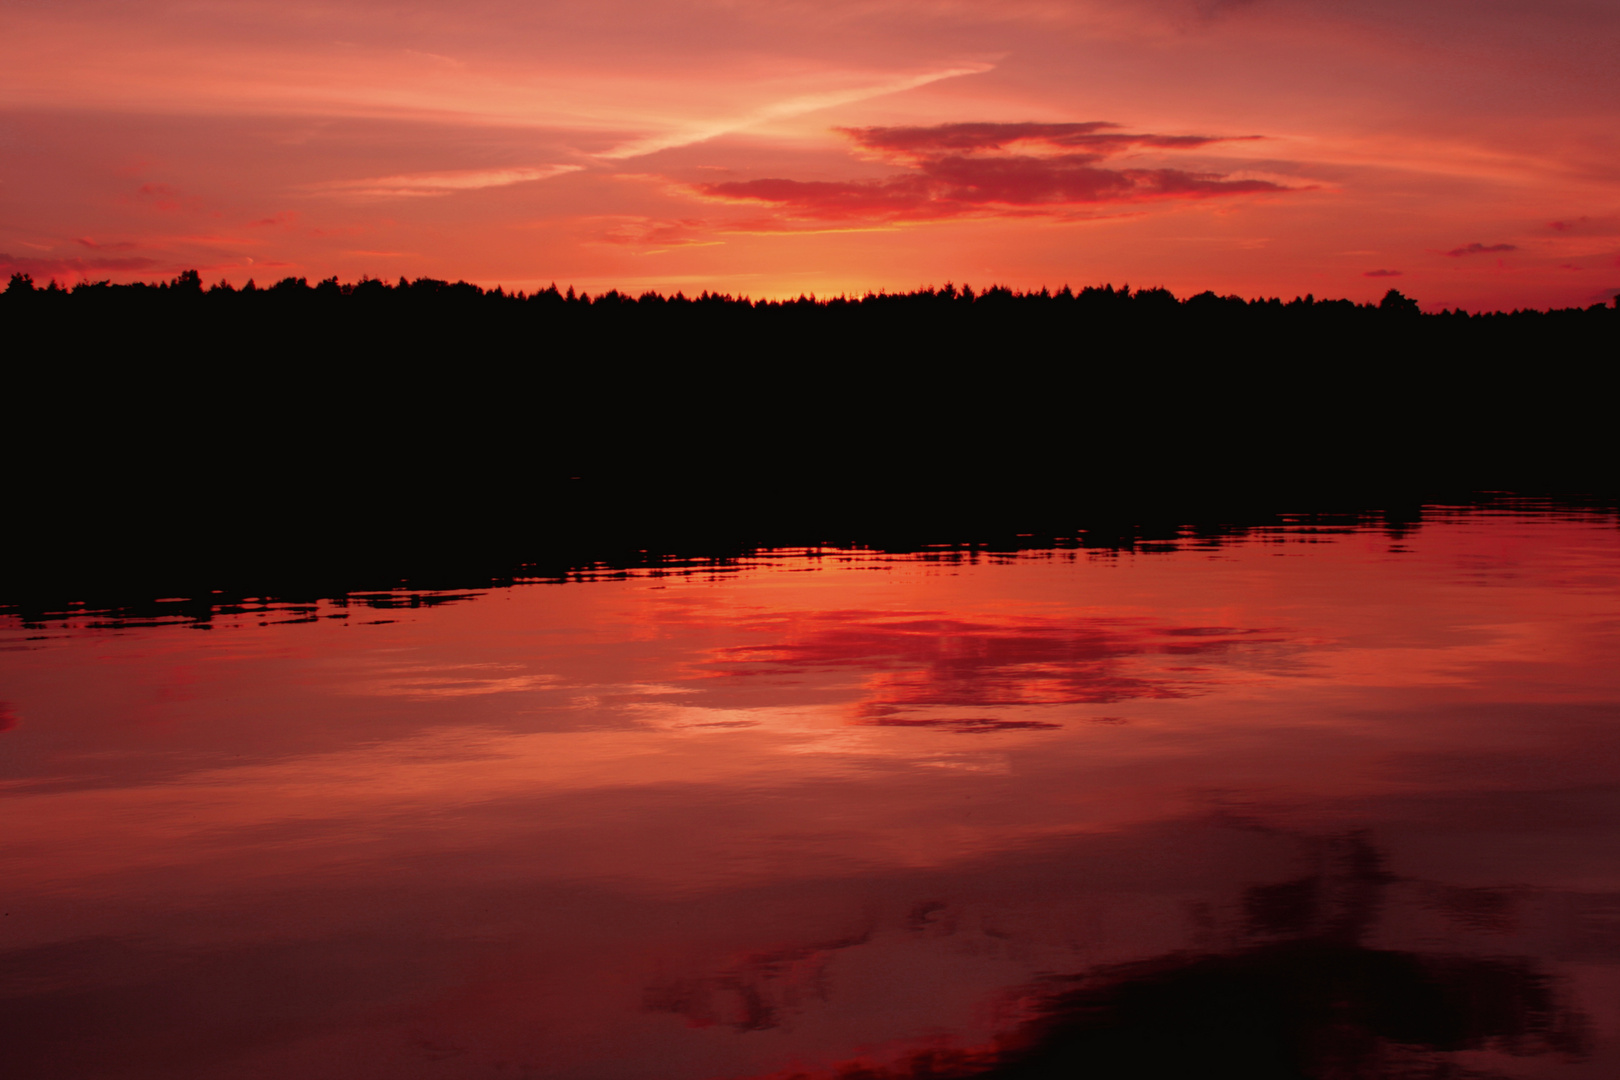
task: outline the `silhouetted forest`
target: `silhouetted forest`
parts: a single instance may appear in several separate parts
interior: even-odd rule
[[[1035,546],[1053,540],[1126,544],[1192,524],[1216,532],[1298,513],[1410,516],[1426,501],[1470,501],[1503,490],[1609,506],[1617,490],[1610,445],[1620,309],[1425,314],[1394,290],[1377,306],[1303,298],[1286,302],[1108,287],[1029,293],[949,286],[910,293],[768,302],[717,295],[514,293],[434,280],[206,287],[191,271],[166,284],[46,286],[15,275],[0,301],[11,452],[0,599],[42,612],[73,598],[328,592],[407,581],[461,586],[512,575],[819,543]]]

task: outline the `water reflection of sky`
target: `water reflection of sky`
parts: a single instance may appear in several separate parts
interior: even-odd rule
[[[1075,1030],[1073,1016],[1122,1016],[1108,987],[1266,980],[1302,1001],[1333,971],[1331,1031],[1362,1031],[1361,1050],[1312,1049],[1315,1075],[1403,1075],[1443,1062],[1487,1075],[1609,1077],[1620,1072],[1620,664],[1620,547],[1611,521],[1483,515],[1431,523],[1396,542],[1381,532],[1297,534],[1149,555],[1056,552],[968,563],[881,556],[764,559],[736,571],[499,588],[450,603],[385,610],[330,603],[225,614],[207,625],[91,626],[89,617],[3,629],[0,869],[0,1039],[28,1077],[749,1077],[867,1066],[910,1075],[924,1053],[938,1074],[1048,1075],[1006,1047],[1063,1045],[1103,1062],[1123,1035]],[[1346,985],[1390,986],[1517,986],[1450,1039],[1345,1019]]]

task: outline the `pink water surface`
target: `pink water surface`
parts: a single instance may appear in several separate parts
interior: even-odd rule
[[[0,1045],[8,1077],[33,1078],[741,1078],[895,1064],[923,1049],[974,1050],[1016,1025],[1041,979],[1156,956],[1222,952],[1288,928],[1263,922],[1265,889],[1300,879],[1344,884],[1350,847],[1379,861],[1377,916],[1358,932],[1366,948],[1526,960],[1587,1029],[1580,1052],[1463,1050],[1454,1063],[1510,1076],[1611,1077],[1620,1074],[1620,540],[1612,519],[1576,515],[1440,514],[1413,532],[1289,530],[1154,553],[1059,551],[962,559],[849,552],[786,554],[691,573],[514,586],[390,607],[331,602],[137,626],[86,617],[0,627]]]

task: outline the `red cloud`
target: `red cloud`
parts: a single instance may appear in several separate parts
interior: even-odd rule
[[[771,179],[702,185],[698,190],[711,197],[772,203],[812,217],[835,218],[882,216],[905,219],[948,217],[994,207],[1037,207],[1128,202],[1170,198],[1193,199],[1287,190],[1262,180],[1229,180],[1219,174],[1167,169],[1106,170],[1061,159],[1017,158],[979,159],[952,157],[924,163],[919,174],[874,181],[818,182]]]
[[[272,216],[248,222],[248,227],[275,227],[296,224],[299,215],[295,212],[282,211]]]
[[[136,249],[139,245],[130,241],[122,241],[107,243],[99,243],[88,237],[77,237],[74,242],[92,250],[108,251]]]
[[[1376,278],[1402,276],[1402,271],[1390,269],[1376,269],[1364,272],[1363,276],[1371,278]]]
[[[626,221],[607,230],[601,238],[611,243],[641,246],[666,247],[683,246],[705,242],[707,222],[700,219],[681,219],[673,221],[660,221],[644,220]]]
[[[16,257],[0,252],[0,274],[22,273],[43,278],[50,278],[58,275],[83,277],[94,271],[130,271],[145,270],[157,265],[156,260],[144,257],[48,258]]]
[[[1169,136],[1116,132],[1118,125],[1102,122],[1081,123],[962,123],[920,127],[838,128],[865,149],[913,154],[999,150],[1017,143],[1038,144],[1056,148],[1076,148],[1090,151],[1099,156],[1114,154],[1135,146],[1174,149],[1196,148],[1228,139],[1205,136]]]
[[[696,190],[712,198],[770,203],[799,216],[823,219],[876,218],[894,220],[936,219],[997,210],[1027,212],[1061,207],[1165,199],[1197,199],[1288,190],[1266,180],[1231,179],[1222,174],[1167,168],[1101,168],[1097,162],[1131,148],[1188,149],[1222,140],[1206,136],[1167,136],[1113,132],[1111,124],[981,124],[843,129],[860,148],[882,152],[911,168],[905,173],[870,181],[801,181],[779,178],[702,184]],[[1004,152],[1012,145],[1023,152]]]
[[[1554,231],[1571,235],[1592,236],[1609,236],[1620,235],[1620,216],[1597,217],[1581,216],[1576,218],[1549,222],[1548,227]]]
[[[186,195],[171,185],[155,182],[141,183],[132,195],[125,195],[125,201],[146,205],[165,213],[176,212],[183,209],[195,211],[202,207],[202,200],[195,195]]]
[[[929,187],[922,178],[899,177],[879,181],[857,182],[798,181],[787,179],[768,179],[700,185],[699,189],[703,194],[718,198],[773,203],[821,217],[902,216],[926,207],[932,199]]]
[[[1462,257],[1479,254],[1512,252],[1519,249],[1515,245],[1504,243],[1486,245],[1477,242],[1445,252],[1448,257]]]

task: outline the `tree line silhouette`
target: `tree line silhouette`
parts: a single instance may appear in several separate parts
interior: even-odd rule
[[[1302,298],[1286,302],[1106,286],[1053,292],[961,287],[778,301],[546,289],[527,294],[428,279],[206,287],[194,270],[163,284],[40,286],[17,274],[0,298],[13,467],[0,552],[0,599],[180,595],[216,588],[297,593],[410,580],[465,585],[541,564],[554,569],[822,543],[1034,545],[1046,537],[1140,539],[1190,524],[1222,529],[1288,512],[1382,512],[1506,491],[1608,503],[1617,491],[1609,445],[1620,311],[1612,307],[1485,314],[1426,313],[1393,289],[1378,305]]]
[[[1249,300],[1208,291],[1180,300],[1166,288],[1116,289],[1111,284],[1073,289],[1016,291],[1000,285],[979,290],[950,283],[903,293],[880,291],[854,296],[761,300],[706,291],[695,297],[649,290],[636,295],[609,289],[595,296],[555,286],[529,293],[430,278],[400,279],[394,284],[368,277],[346,284],[334,276],[311,285],[305,277],[287,277],[261,288],[251,280],[240,289],[223,280],[207,287],[196,270],[187,270],[168,281],[121,284],[84,281],[67,288],[53,280],[41,288],[28,273],[13,273],[0,303],[12,318],[42,311],[175,311],[173,306],[205,300],[209,307],[186,309],[193,317],[209,311],[331,313],[340,304],[352,316],[376,311],[497,315],[520,311],[555,316],[589,310],[623,319],[633,311],[724,311],[733,319],[745,312],[769,313],[769,317],[816,312],[823,319],[849,318],[850,312],[923,313],[935,318],[1013,305],[1026,316],[1041,310],[1101,317],[1126,314],[1157,321],[1246,316],[1255,319],[1351,323],[1421,314],[1418,302],[1391,288],[1377,304],[1358,304],[1347,299],[1319,300],[1309,295],[1285,302],[1278,298]],[[1449,322],[1586,322],[1620,308],[1619,295],[1612,306],[1599,303],[1583,308],[1480,313],[1448,309],[1428,317]]]

